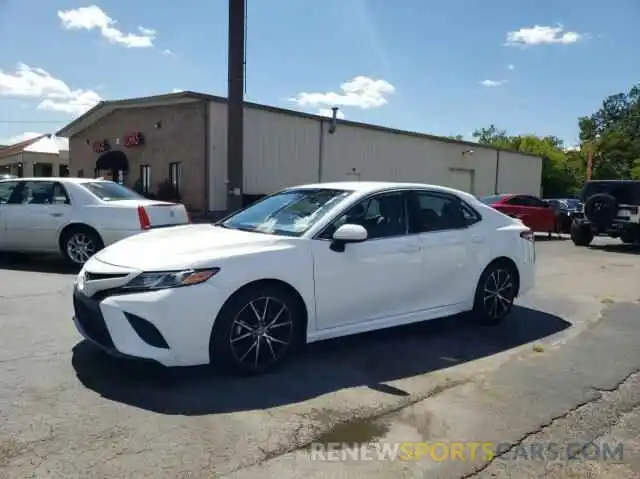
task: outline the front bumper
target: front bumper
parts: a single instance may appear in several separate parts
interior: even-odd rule
[[[209,343],[214,321],[224,300],[216,289],[205,282],[201,285],[147,292],[120,294],[103,296],[99,293],[90,298],[75,287],[73,294],[74,315],[73,319],[77,329],[82,336],[108,353],[115,356],[134,358],[154,361],[166,366],[190,366],[210,363]]]

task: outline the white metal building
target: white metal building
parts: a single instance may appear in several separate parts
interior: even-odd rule
[[[413,181],[451,186],[480,196],[501,193],[541,194],[542,158],[468,142],[339,120],[247,102],[245,109],[243,185],[245,195],[265,195],[287,186],[326,181],[359,180]],[[181,190],[188,204],[196,211],[223,211],[227,209],[228,188],[226,146],[226,99],[194,92],[182,92],[158,96],[103,102],[58,132],[58,136],[69,137],[71,174],[92,174],[97,165],[105,169],[104,155],[117,151],[119,175],[127,185],[131,185],[142,176],[154,185],[166,178]],[[127,141],[132,133],[141,140],[132,145]]]
[[[327,118],[302,115],[248,106],[245,111],[244,166],[244,194],[259,195],[275,191],[286,186],[323,181],[359,180],[412,181],[450,186],[480,196],[498,193],[514,193],[539,195],[541,190],[542,158],[472,143],[338,120],[334,132],[330,133],[332,121]],[[212,101],[209,105],[209,132],[212,149],[210,159],[210,210],[217,210],[226,205],[226,103]]]

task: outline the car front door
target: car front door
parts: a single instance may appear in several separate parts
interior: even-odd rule
[[[10,210],[15,205],[11,205],[10,201],[16,198],[16,189],[20,186],[20,182],[16,181],[2,181],[0,184],[0,249],[7,250],[11,250],[15,246],[16,242],[7,228],[7,220]]]
[[[408,235],[407,194],[404,190],[377,194],[360,202],[333,222],[311,242],[313,255],[317,322],[318,329],[325,330],[358,323],[395,318],[420,310],[423,304],[422,267],[422,243],[418,235]],[[368,239],[361,243],[348,244],[343,252],[337,252],[330,249],[333,232],[340,226],[347,223],[360,225],[367,229]]]
[[[7,229],[13,241],[18,244],[20,249],[27,251],[50,252],[59,251],[59,232],[70,216],[70,202],[64,187],[58,182],[42,180],[22,181],[20,195],[15,197],[9,206],[6,222]]]
[[[422,242],[423,258],[423,287],[424,309],[431,310],[464,303],[472,296],[476,285],[471,278],[475,278],[481,256],[479,249],[487,239],[476,226],[480,219],[480,215],[454,195],[431,191],[416,191],[409,200],[410,231],[418,233]]]
[[[532,222],[535,226],[533,231],[546,232],[554,232],[556,228],[556,212],[551,206],[539,198],[532,196],[523,197],[528,204],[527,208],[530,212]]]

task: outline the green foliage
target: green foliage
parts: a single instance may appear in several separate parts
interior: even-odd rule
[[[536,155],[543,158],[542,187],[544,196],[565,196],[575,194],[586,178],[587,155],[590,150],[593,155],[593,179],[640,179],[640,83],[626,93],[621,93],[607,97],[600,108],[590,116],[582,117],[577,120],[580,130],[580,147],[576,150],[566,149],[561,140],[553,136],[539,137],[532,134],[509,136],[505,130],[501,130],[494,125],[476,130],[473,134],[474,139],[480,143]]]

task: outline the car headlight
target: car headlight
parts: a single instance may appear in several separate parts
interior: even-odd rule
[[[156,290],[180,287],[198,284],[205,282],[219,272],[219,268],[213,268],[209,269],[194,269],[179,271],[157,272],[149,272],[138,275],[120,289],[127,290],[136,290],[145,291]]]

